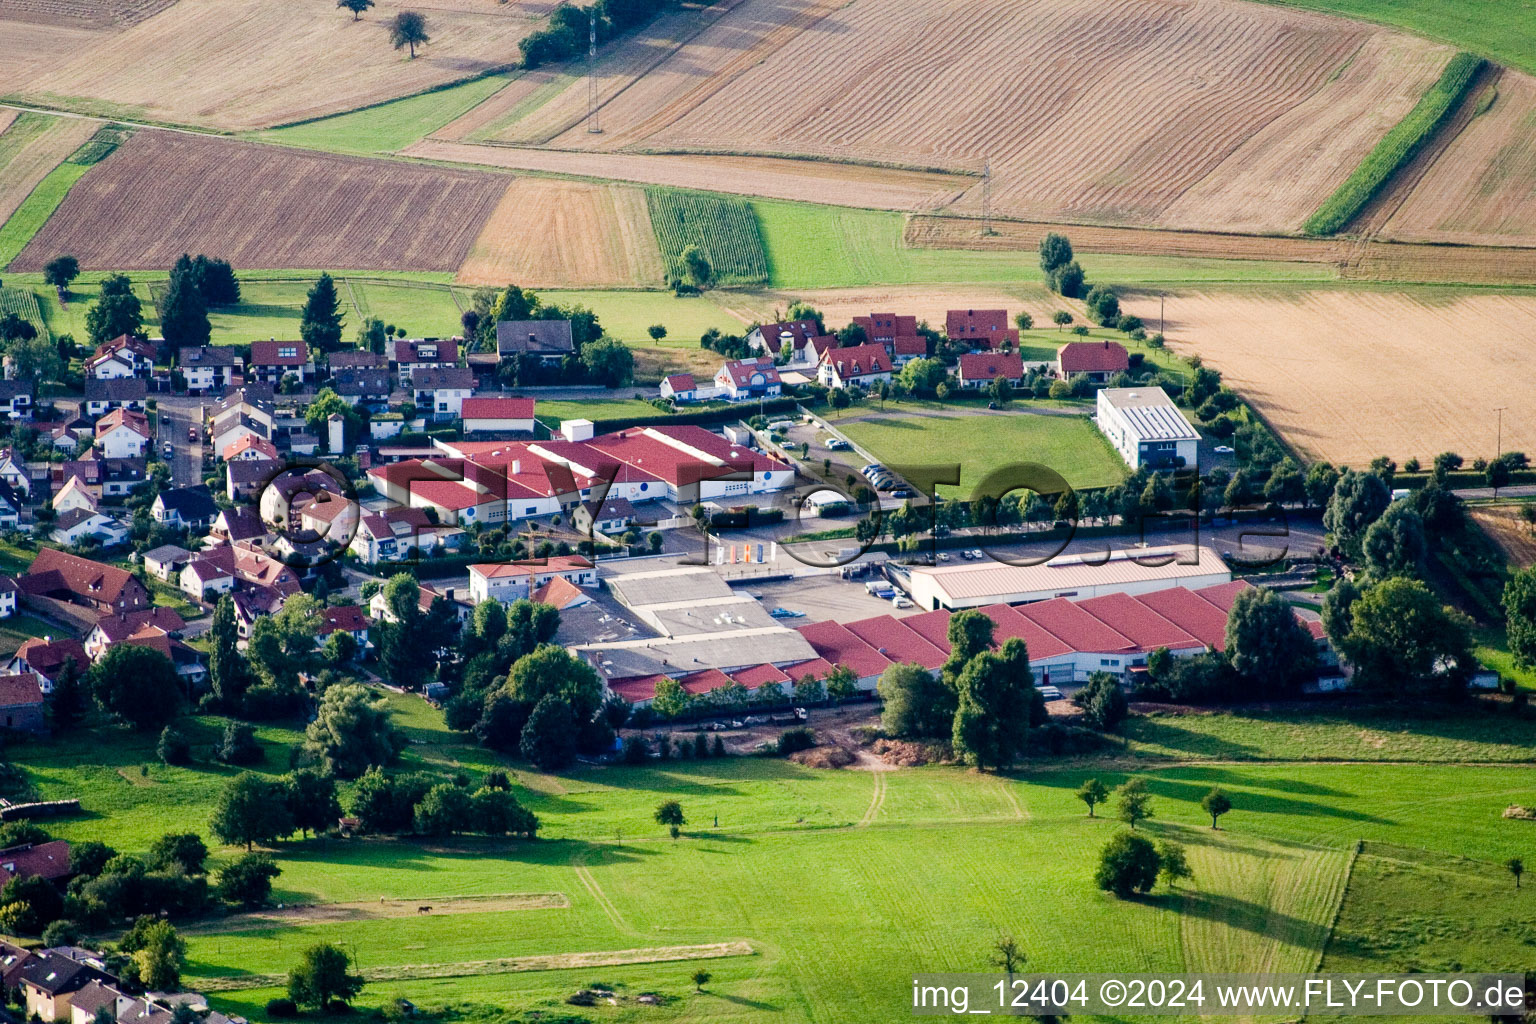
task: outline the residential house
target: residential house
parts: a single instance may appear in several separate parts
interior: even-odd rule
[[[812,340],[824,337],[816,321],[807,319],[759,325],[750,330],[745,339],[749,349],[772,356],[779,365],[793,366],[814,365],[820,355]]]
[[[348,349],[330,353],[327,360],[330,369],[333,374],[342,369],[388,369],[388,360],[385,355],[367,350]]]
[[[252,437],[271,442],[273,435],[273,429],[270,413],[264,419],[246,409],[233,409],[220,414],[212,421],[208,435],[210,445],[214,451],[221,453],[228,450],[243,438]]]
[[[195,486],[166,489],[157,496],[150,510],[155,522],[180,528],[199,529],[207,527],[220,512],[207,485],[200,484]]]
[[[398,435],[404,431],[405,423],[403,415],[397,412],[388,412],[374,415],[369,422],[369,434],[371,441],[385,440]]]
[[[259,494],[276,473],[281,469],[281,464],[270,460],[250,459],[228,461],[225,466],[226,478],[226,493],[229,500],[236,503],[247,500]]]
[[[30,471],[25,460],[12,447],[0,447],[0,481],[22,494],[29,495],[32,487]]]
[[[373,409],[387,406],[395,379],[386,368],[333,368],[331,388],[350,405]]]
[[[151,576],[166,582],[178,579],[181,571],[195,556],[193,552],[172,543],[158,546],[143,553],[142,559],[145,569]]]
[[[535,320],[531,321],[501,321],[497,323],[497,351],[500,358],[528,356],[547,362],[557,362],[575,351],[571,321],[567,320]]]
[[[222,510],[216,518],[204,545],[217,543],[242,545],[248,547],[260,547],[267,536],[267,527],[261,520],[258,511],[248,505],[238,505],[234,508]]]
[[[959,381],[962,388],[981,388],[989,386],[996,378],[1003,377],[1012,385],[1020,384],[1024,374],[1022,358],[1018,352],[1007,353],[989,351],[963,354],[959,357]]]
[[[474,386],[474,374],[466,367],[442,368],[416,368],[411,371],[410,384],[416,407],[431,419],[438,420],[452,419],[461,416],[463,401],[472,394]]]
[[[0,575],[0,619],[8,618],[16,614],[20,589],[14,579],[8,576]]]
[[[22,673],[13,675],[0,675],[0,728],[37,734],[46,733],[47,727],[44,712],[44,696],[36,673]],[[0,872],[6,872],[14,862],[8,859],[15,850],[0,851]],[[63,844],[66,857],[65,865],[67,874],[67,844]],[[12,877],[22,873],[18,870],[9,872]]]
[[[239,438],[222,450],[221,457],[227,462],[241,461],[278,462],[281,458],[280,452],[272,442],[256,433],[240,432]]]
[[[29,420],[33,418],[34,400],[34,387],[31,382],[18,380],[0,380],[0,419],[15,420]]]
[[[187,392],[198,394],[217,393],[235,385],[236,379],[243,376],[244,360],[235,349],[223,346],[181,347],[178,356],[178,368],[185,379]]]
[[[903,335],[895,338],[886,346],[891,355],[893,367],[898,369],[914,359],[923,358],[929,356],[927,339],[919,335]]]
[[[91,448],[81,459],[64,461],[55,472],[55,479],[61,483],[72,476],[77,477],[88,491],[97,498],[126,496],[147,479],[147,460],[142,456],[134,458],[109,458],[97,448]]]
[[[99,504],[98,499],[78,475],[71,474],[66,480],[63,486],[53,497],[53,507],[56,514],[79,509],[90,511],[97,511]]]
[[[146,630],[155,630],[172,636],[179,635],[187,626],[181,615],[171,608],[157,606],[124,615],[103,616],[85,637],[83,644],[86,655],[94,662],[104,655],[112,646],[125,642]]]
[[[92,356],[86,359],[83,365],[85,376],[98,379],[106,379],[136,376],[147,378],[152,374],[156,348],[146,341],[127,335],[122,335],[99,346]]]
[[[689,373],[668,375],[660,385],[660,398],[678,403],[686,403],[698,400],[699,390],[693,375]]]
[[[348,547],[364,564],[371,565],[414,557],[423,557],[440,548],[446,551],[458,550],[467,534],[460,527],[433,523],[422,508],[400,507],[378,512],[363,510],[357,529]]]
[[[1068,379],[1081,375],[1096,383],[1106,383],[1113,375],[1128,371],[1129,359],[1127,349],[1117,341],[1104,341],[1074,342],[1068,343],[1058,348],[1055,369],[1057,377]]]
[[[25,503],[23,497],[8,484],[0,480],[0,529],[14,529],[19,527]]]
[[[356,532],[359,516],[359,506],[355,501],[330,491],[321,491],[291,505],[289,514],[297,518],[295,539],[311,536],[317,540],[347,546]]]
[[[531,593],[557,577],[577,586],[595,586],[596,572],[591,562],[582,556],[553,556],[527,563],[496,563],[470,565],[469,593],[473,603],[491,599],[506,603],[531,597]]]
[[[43,950],[23,966],[19,981],[24,997],[26,1012],[46,1022],[71,1018],[71,997],[91,982],[112,982],[116,980],[103,969],[70,957],[57,950]]]
[[[233,565],[208,557],[199,557],[189,562],[179,574],[178,583],[181,590],[194,600],[208,604],[216,602],[220,596],[231,593],[235,586],[235,574]]]
[[[302,341],[285,341],[269,340],[252,342],[246,375],[248,379],[278,387],[287,376],[292,375],[303,384],[316,380],[316,366],[307,344]]]
[[[917,336],[917,317],[908,315],[899,315],[892,313],[875,313],[868,316],[852,318],[852,322],[864,330],[866,337],[866,343],[874,343],[888,346],[898,337],[906,337]]]
[[[777,397],[783,392],[778,369],[772,357],[766,355],[754,358],[727,362],[720,367],[714,378],[715,386],[721,396],[733,401],[746,401]]]
[[[118,519],[98,511],[83,509],[74,509],[57,515],[50,536],[55,542],[67,546],[91,544],[104,548],[110,548],[126,543],[129,535],[128,527]]]
[[[27,639],[3,666],[3,672],[10,674],[34,673],[44,694],[52,693],[55,685],[63,675],[71,661],[76,671],[83,674],[90,667],[90,661],[80,642],[70,638],[54,639],[49,637]]]
[[[1097,393],[1095,422],[1101,432],[1132,469],[1147,467],[1153,469],[1197,468],[1200,435],[1160,387],[1104,388]]]
[[[334,632],[345,632],[352,636],[357,646],[357,659],[361,660],[373,648],[369,638],[369,631],[371,624],[361,607],[357,605],[325,607],[320,612],[322,622],[317,632],[317,640],[322,646]]]
[[[402,388],[411,386],[412,371],[418,368],[431,369],[449,369],[458,366],[458,345],[454,339],[398,339],[390,344],[390,361],[396,368],[397,379]]]
[[[507,397],[469,397],[462,401],[463,429],[465,433],[518,433],[531,434],[534,430],[535,412],[535,400],[531,398]]]
[[[879,382],[889,380],[892,375],[892,358],[884,346],[877,343],[867,343],[862,345],[829,349],[823,354],[817,376],[820,383],[829,388],[846,388],[852,386],[870,387]]]
[[[152,602],[149,592],[141,582],[126,570],[50,548],[39,550],[27,572],[17,579],[24,594],[50,598],[90,608],[101,614],[123,614],[149,607]]]
[[[294,570],[276,559],[255,548],[239,545],[217,545],[207,550],[183,571],[181,581],[183,590],[190,594],[200,586],[205,591],[212,589],[224,593],[232,589],[245,594],[263,610],[275,611],[286,598],[301,591],[300,580]],[[233,582],[231,587],[221,583],[225,576],[220,574],[226,574]]]
[[[418,608],[423,613],[429,612],[433,603],[440,599],[446,600],[460,622],[467,621],[473,609],[473,604],[465,598],[462,592],[451,588],[440,591],[427,584],[423,584],[419,587]],[[369,602],[369,615],[377,622],[395,623],[397,619],[389,607],[382,590],[373,595]]]
[[[617,533],[626,530],[637,521],[638,515],[632,503],[621,497],[608,497],[598,506],[595,501],[584,501],[572,510],[571,526],[582,533],[596,532],[606,534]]]
[[[94,420],[115,409],[127,409],[138,412],[145,412],[149,386],[148,379],[139,377],[121,377],[117,378],[87,378],[84,383],[84,397],[81,407],[83,415]]]
[[[1006,309],[952,309],[947,311],[945,333],[950,340],[971,349],[1001,349],[1005,340],[1013,348],[1018,348],[1018,330],[1010,327]]]
[[[144,456],[153,436],[146,415],[118,407],[97,421],[95,432],[95,447],[105,458],[136,458]]]

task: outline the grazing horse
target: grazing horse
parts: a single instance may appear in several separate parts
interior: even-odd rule
[[[429,905],[424,905],[422,906],[418,906],[418,914],[428,914],[432,911],[432,907]]]

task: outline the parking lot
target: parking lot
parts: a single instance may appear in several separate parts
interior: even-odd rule
[[[787,627],[825,620],[847,622],[888,614],[900,617],[918,612],[916,608],[901,609],[866,592],[863,580],[845,581],[835,574],[755,584],[749,588],[752,593],[761,595],[761,603],[769,610],[780,607],[805,613],[804,618],[786,618],[781,620]]]

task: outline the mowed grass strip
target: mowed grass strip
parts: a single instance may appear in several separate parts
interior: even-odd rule
[[[363,155],[394,152],[421,139],[465,113],[504,87],[511,80],[508,74],[492,74],[447,87],[333,116],[252,133],[248,137],[263,141],[337,153]]]
[[[46,320],[41,311],[36,294],[28,289],[0,287],[0,318],[9,313],[13,313],[34,326],[46,341],[50,336]]]
[[[839,428],[853,440],[875,454],[878,461],[888,466],[960,463],[962,475],[959,488],[940,488],[951,496],[967,494],[992,471],[1007,465],[1029,462],[1043,464],[1061,474],[1073,488],[1105,487],[1124,479],[1126,467],[1085,416],[1039,414],[1017,411],[994,414],[904,416],[892,406],[887,414],[839,423]]]
[[[718,285],[766,284],[770,276],[762,237],[752,205],[745,200],[721,196],[651,188],[647,193],[647,203],[652,224],[669,274],[686,279],[687,273],[682,254],[691,246],[698,246],[709,261]]]
[[[20,204],[0,228],[0,267],[8,267],[55,212],[71,189],[91,168],[87,166],[66,161],[53,168]]]
[[[1303,231],[1313,235],[1327,235],[1340,231],[1377,195],[1396,171],[1412,159],[1450,115],[1487,63],[1485,59],[1463,51],[1451,59],[1436,82],[1405,117],[1384,136],[1333,194],[1329,196],[1303,225]]]

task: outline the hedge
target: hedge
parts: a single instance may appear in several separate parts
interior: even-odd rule
[[[1405,117],[1385,135],[1333,194],[1328,197],[1303,226],[1304,232],[1314,235],[1330,235],[1342,230],[1380,192],[1395,173],[1415,156],[1449,117],[1486,64],[1485,59],[1463,51],[1451,59],[1436,82]]]

